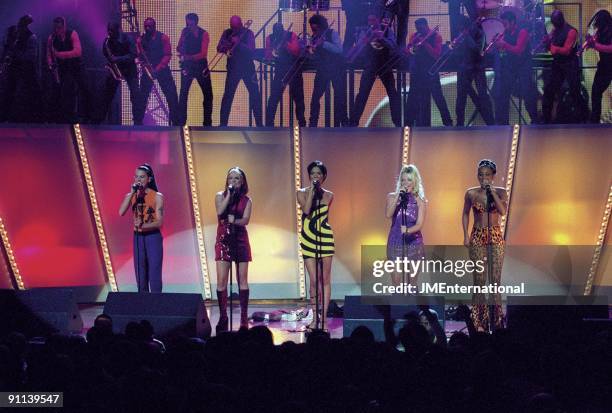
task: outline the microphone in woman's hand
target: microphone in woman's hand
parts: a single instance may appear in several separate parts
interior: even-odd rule
[[[140,183],[135,183],[132,185],[132,189],[134,193],[135,192],[142,188],[142,184]]]
[[[232,194],[233,194],[235,189],[233,185],[229,184],[231,185],[228,185],[228,189],[231,195]]]
[[[317,180],[313,180],[312,182],[314,187],[317,188],[320,186],[320,182]]]

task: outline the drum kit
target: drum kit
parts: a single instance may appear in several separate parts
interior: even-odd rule
[[[513,13],[516,17],[518,25],[525,27],[535,36],[537,27],[544,26],[543,16],[538,16],[538,11],[541,11],[541,4],[542,0],[533,0],[526,4],[521,0],[476,0],[476,6],[481,17],[483,18],[481,24],[485,34],[486,42],[489,43],[497,36],[504,32],[504,26],[500,18],[504,13],[509,12]]]
[[[306,9],[310,11],[325,11],[329,10],[330,6],[330,0],[279,0],[279,9],[283,12],[300,12]]]

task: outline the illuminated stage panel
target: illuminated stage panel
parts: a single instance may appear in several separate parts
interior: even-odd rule
[[[4,127],[0,129],[0,181],[3,191],[0,200],[0,210],[25,287],[87,286],[96,292],[105,286],[105,275],[98,250],[96,236],[89,209],[88,200],[81,178],[80,168],[69,127],[30,127],[26,128]]]
[[[401,165],[401,155],[402,129],[302,129],[302,183],[305,187],[310,183],[306,167],[314,159],[322,160],[328,168],[328,177],[323,186],[334,193],[334,200],[330,209],[329,222],[334,231],[336,251],[332,269],[332,296],[343,297],[345,293],[359,293],[361,245],[385,245],[391,221],[385,218],[385,207],[386,195],[394,190],[396,177]]]
[[[477,175],[477,162],[484,158],[493,159],[497,165],[495,185],[505,187],[512,134],[512,127],[489,127],[485,128],[453,129],[413,129],[410,146],[410,162],[419,168],[423,180],[426,197],[428,201],[426,220],[423,231],[424,242],[429,245],[463,245],[462,212],[465,192],[468,187],[478,186]],[[470,215],[470,225],[474,222]]]
[[[295,213],[293,163],[290,131],[286,129],[271,130],[213,131],[192,130],[191,134],[201,211],[204,229],[208,265],[213,291],[216,287],[216,277],[214,248],[217,224],[214,200],[217,192],[224,189],[228,169],[239,165],[245,172],[249,186],[249,195],[253,202],[252,214],[248,229],[253,259],[249,267],[249,280],[252,296],[258,298],[295,298],[299,296],[297,242],[295,230]]]
[[[526,127],[522,128],[507,235],[508,243],[516,245],[550,245],[559,247],[550,249],[548,255],[542,254],[525,255],[524,260],[542,273],[549,274],[553,280],[571,284],[575,292],[582,293],[598,236],[612,176],[612,165],[609,160],[612,149],[612,128],[603,126],[597,127],[573,126],[565,125],[561,127]],[[602,257],[601,270],[605,268],[605,256]],[[585,245],[590,247],[572,248],[577,245]]]
[[[145,162],[152,166],[160,192],[164,194],[165,204],[165,212],[162,233],[164,238],[163,285],[163,292],[201,292],[202,288],[191,205],[184,160],[184,151],[178,128],[165,128],[147,129],[82,127],[83,133],[104,226],[109,244],[110,253],[118,285],[119,291],[131,291],[136,289],[133,262],[133,243],[132,220],[129,211],[122,217],[118,217],[118,208],[125,195],[130,189],[136,167]]]

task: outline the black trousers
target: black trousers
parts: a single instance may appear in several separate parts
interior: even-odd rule
[[[291,68],[292,65],[283,63],[275,66],[271,87],[271,91],[266,110],[266,126],[274,127],[274,122],[278,105],[280,101],[286,85],[283,83],[283,79]],[[289,84],[289,91],[291,100],[295,103],[296,116],[299,126],[306,126],[303,78],[301,71],[294,75]]]
[[[42,121],[41,104],[41,92],[36,75],[35,67],[33,63],[26,63],[24,64],[14,64],[7,69],[7,71],[1,80],[0,101],[0,122],[10,121],[23,123],[28,122],[38,122]]]
[[[334,126],[338,127],[347,122],[346,101],[346,82],[344,68],[339,62],[337,67],[327,65],[317,68],[314,81],[313,90],[310,107],[310,112],[309,127],[317,127],[320,113],[320,100],[330,83],[333,87],[334,93]]]
[[[407,126],[431,126],[431,98],[433,98],[434,102],[438,108],[444,125],[447,126],[452,126],[452,120],[449,110],[442,92],[439,74],[429,75],[428,73],[414,72],[410,76],[410,87],[405,104],[405,117]]]
[[[79,122],[79,117],[82,121],[87,122],[91,114],[91,96],[88,88],[84,70],[81,66],[65,68],[59,65],[59,72],[60,84],[55,86],[57,91],[50,104],[59,110],[52,120],[58,123],[65,123],[74,124]],[[78,106],[80,101],[83,106]],[[52,114],[55,111],[51,110]]]
[[[510,100],[515,88],[524,100],[525,106],[533,124],[538,122],[537,101],[537,90],[533,75],[532,66],[528,61],[519,67],[514,67],[506,63],[502,62],[498,74],[499,78],[499,83],[495,85],[495,120],[497,124],[506,125],[509,123],[509,118]],[[498,82],[496,77],[496,83]]]
[[[220,119],[220,126],[228,126],[230,113],[236,90],[242,79],[249,94],[249,105],[253,110],[256,126],[262,126],[262,106],[260,93],[259,91],[257,77],[253,63],[245,65],[243,67],[237,66],[229,68],[226,76],[224,92],[221,104]]]
[[[359,91],[356,97],[352,114],[351,112],[350,126],[358,126],[372,88],[381,65],[369,65],[364,71],[361,77]],[[395,78],[391,70],[388,70],[378,75],[386,90],[389,100],[392,120],[395,126],[401,127],[401,118],[400,97],[396,89],[395,82]]]
[[[456,126],[464,126],[465,122],[465,110],[468,94],[470,94],[478,111],[487,125],[494,125],[494,119],[491,99],[488,92],[485,71],[481,68],[471,68],[457,72],[457,81],[456,112]],[[477,90],[475,97],[469,91],[473,91],[471,82],[475,82]]]
[[[600,123],[602,107],[602,98],[605,91],[610,85],[612,81],[612,67],[603,67],[602,65],[598,65],[597,71],[596,71],[592,87],[591,100],[592,102],[590,122],[593,123]]]
[[[178,112],[178,97],[175,83],[169,68],[165,68],[157,73],[156,78],[168,105],[170,125],[179,125]],[[148,103],[149,98],[153,84],[153,82],[144,72],[141,78],[140,93],[141,101],[138,113],[138,118],[134,118],[134,123],[140,125],[142,124]]]
[[[570,94],[573,103],[578,110],[580,119],[586,117],[587,108],[580,92],[580,71],[578,59],[574,59],[570,62],[560,64],[553,61],[551,68],[551,74],[549,82],[545,85],[542,105],[544,120],[545,123],[552,123],[552,111],[554,101],[562,87],[564,80],[568,82]],[[557,122],[562,123],[567,123],[569,119],[562,119],[556,118]]]
[[[95,115],[94,120],[97,123],[103,122],[106,118],[117,89],[120,85],[121,81],[115,80],[109,72],[106,76],[101,94],[98,113]],[[130,93],[130,99],[132,110],[132,118],[135,125],[138,119],[142,119],[142,115],[138,112],[141,108],[140,88],[139,87],[137,70],[134,66],[131,70],[123,70],[122,73],[128,86]]]
[[[203,76],[203,70],[209,65],[205,59],[203,63],[198,65],[193,68],[194,69],[188,68],[181,72],[181,84],[180,89],[178,123],[180,125],[185,125],[187,120],[187,110],[189,89],[194,79],[196,80],[203,94],[203,126],[212,126],[213,93],[212,84],[210,76]]]

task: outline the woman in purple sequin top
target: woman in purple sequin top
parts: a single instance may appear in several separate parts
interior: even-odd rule
[[[395,192],[387,194],[386,211],[386,217],[392,220],[387,243],[387,259],[392,260],[405,257],[412,260],[417,260],[424,257],[424,250],[423,237],[421,231],[425,220],[426,202],[424,190],[420,174],[415,165],[404,165],[399,173]],[[403,274],[395,273],[392,280],[396,284],[400,282]],[[417,274],[408,274],[413,277]]]

